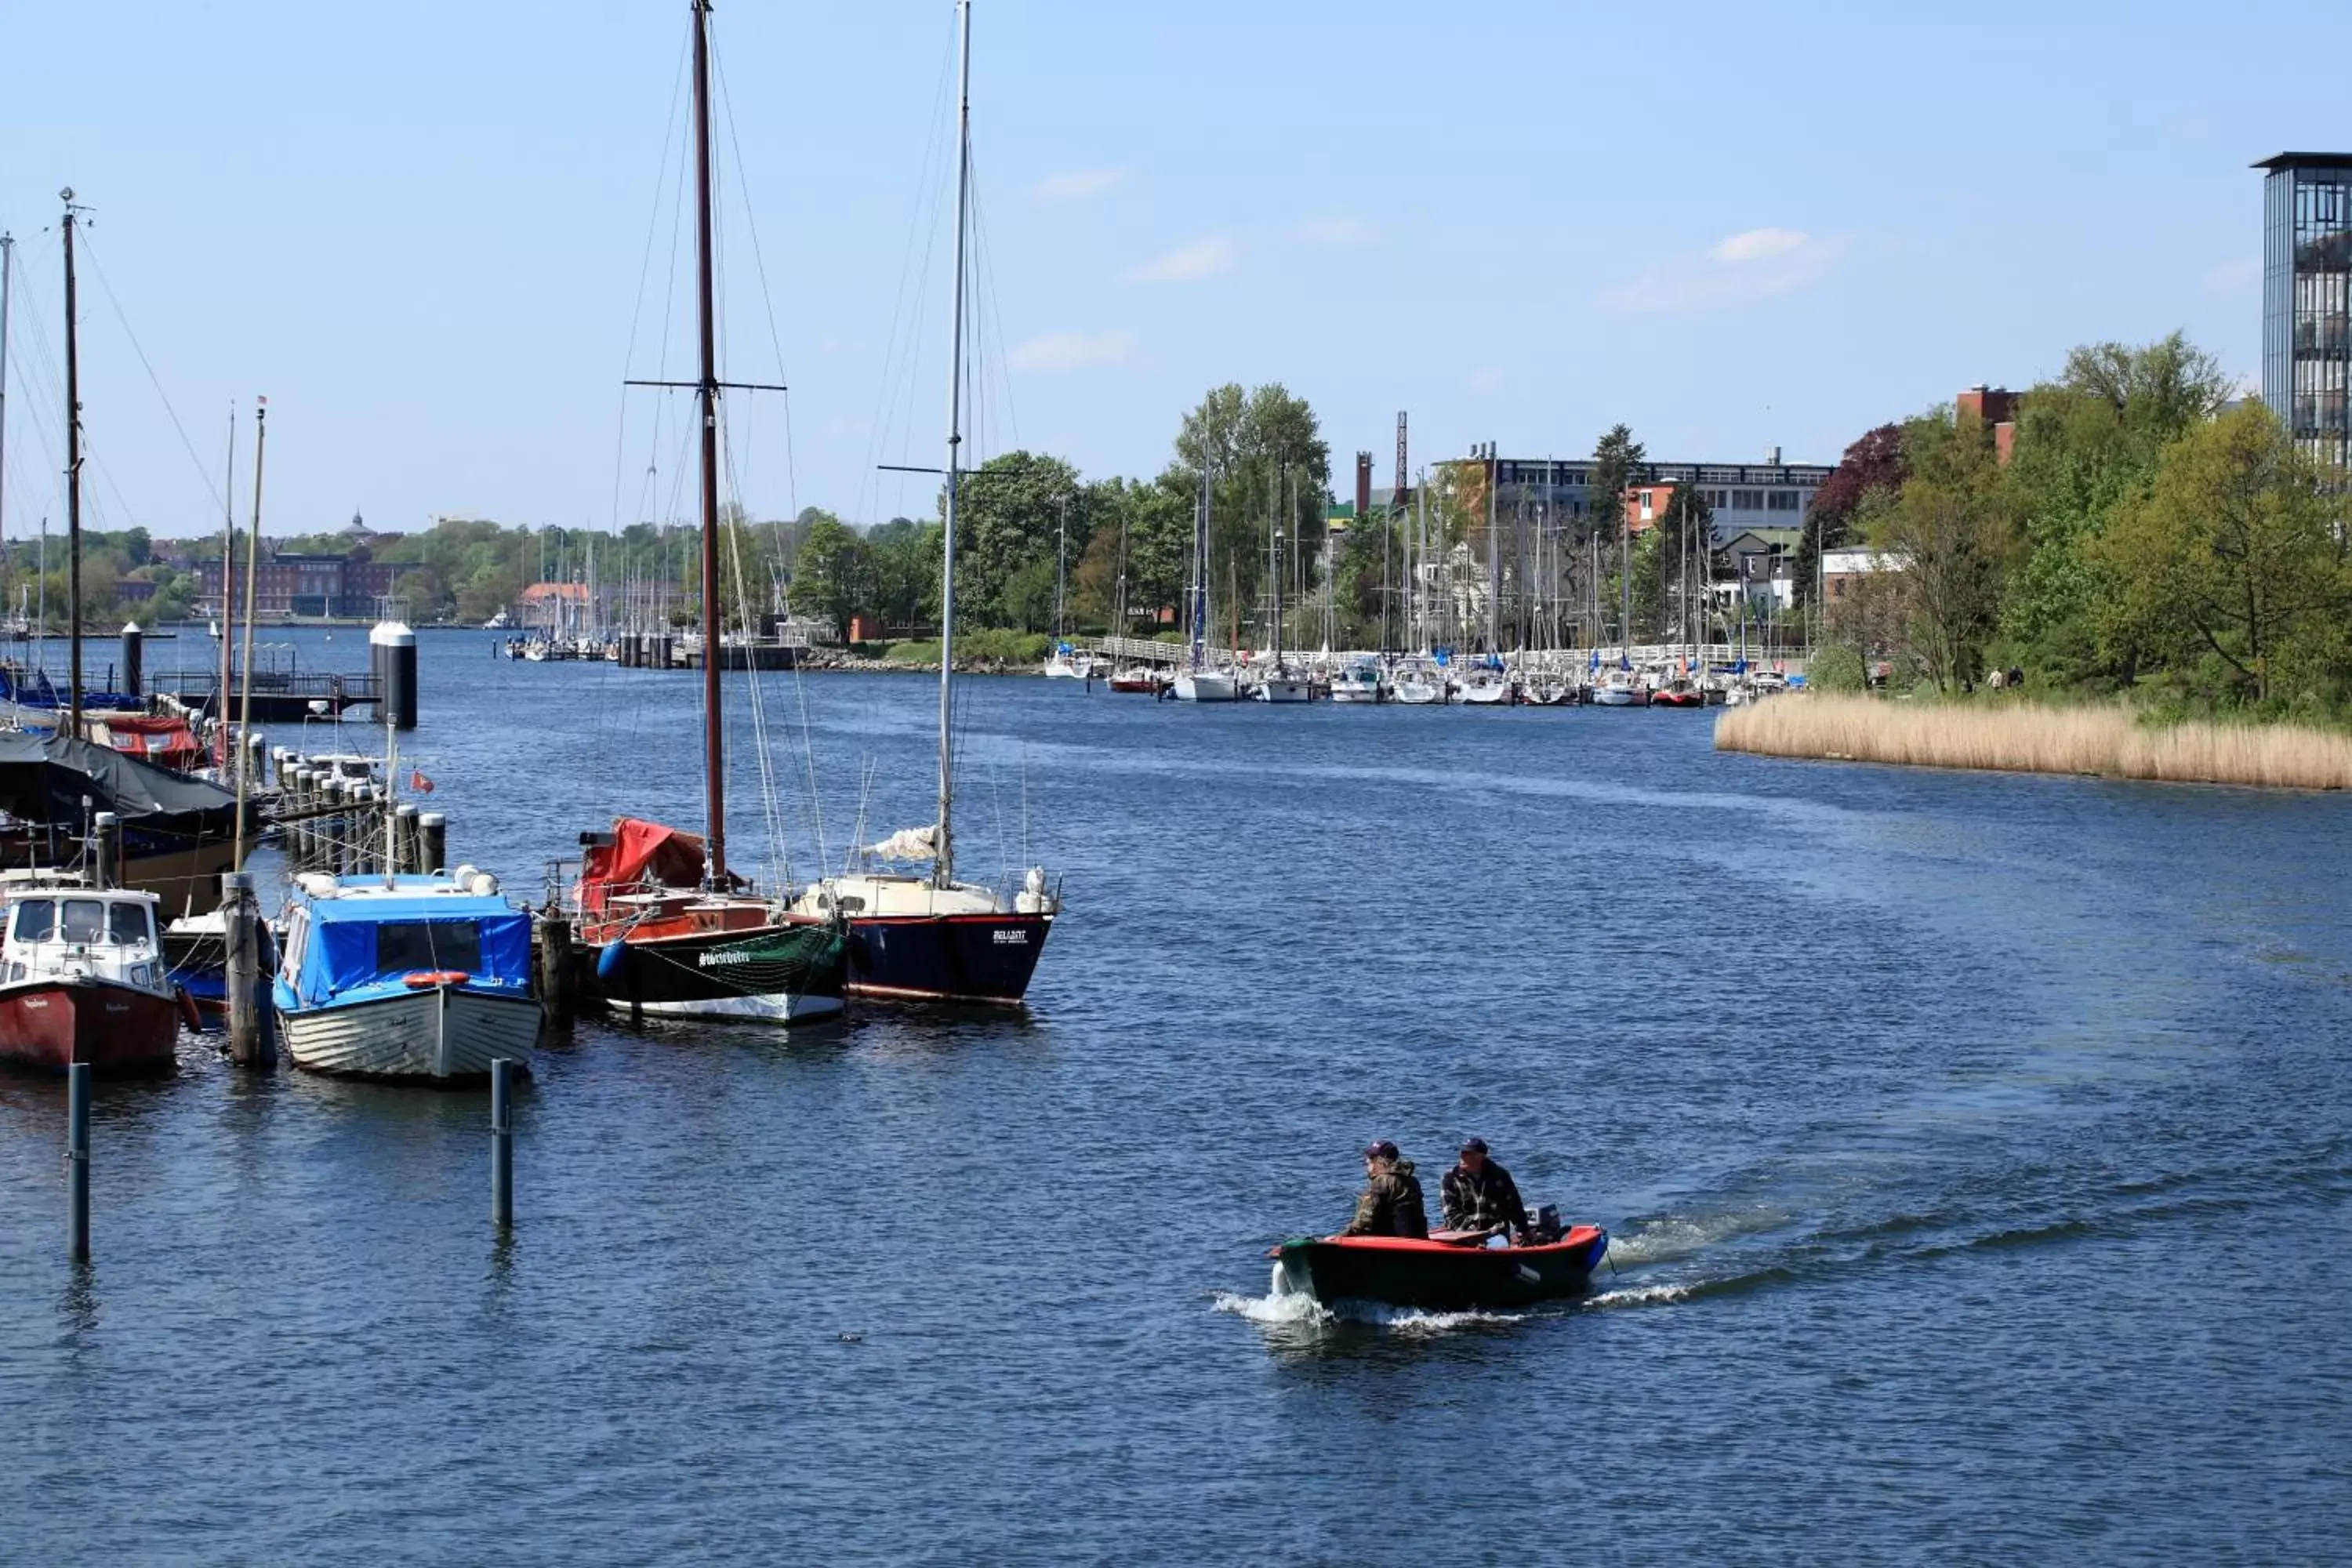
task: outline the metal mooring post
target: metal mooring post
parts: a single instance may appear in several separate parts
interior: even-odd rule
[[[92,1068],[88,1062],[76,1062],[68,1066],[68,1103],[69,1120],[68,1162],[70,1257],[79,1263],[89,1260],[89,1123]]]
[[[492,1158],[491,1215],[494,1225],[504,1229],[512,1224],[512,1136],[510,1095],[512,1061],[499,1057],[491,1062],[490,1101]]]

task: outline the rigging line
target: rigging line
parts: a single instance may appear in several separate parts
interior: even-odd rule
[[[665,139],[657,167],[624,360],[625,370],[633,362],[642,321],[655,239],[657,233],[665,187],[669,182],[670,154],[680,123],[678,106],[686,79],[687,43],[681,42],[678,66],[674,74],[672,99],[665,118]],[[612,521],[618,529],[626,437],[628,387],[620,388],[621,410],[615,446]]]
[[[722,55],[714,48],[712,57],[722,118],[735,162],[736,178],[746,193],[740,204],[746,216],[761,300],[770,335],[776,381],[789,387],[790,380],[782,347],[772,287],[766,271],[759,224],[751,209],[747,168],[742,153]],[[799,510],[791,433],[790,400],[786,392],[783,415],[788,510],[796,517]],[[785,566],[781,520],[774,532],[774,549],[779,568]]]
[[[149,379],[215,506],[226,511],[226,504],[197,453],[110,284],[96,247],[90,243],[89,231],[85,227],[81,251]]]
[[[790,857],[780,812],[766,725],[755,638],[747,656],[747,679],[763,817],[769,829],[771,878],[780,890],[789,887]],[[733,572],[738,609],[744,621],[747,635],[752,630],[752,610],[742,569],[740,541],[745,529],[740,524],[726,529],[729,559]],[[722,464],[730,491],[740,498],[734,462],[734,444],[726,439],[727,423],[723,415],[720,423]],[[705,648],[705,659],[719,656],[719,649]]]
[[[931,247],[936,238],[936,224],[925,225],[924,215],[938,212],[934,195],[940,181],[933,165],[944,168],[943,117],[935,110],[932,133],[919,168],[914,202],[893,305],[890,328],[879,365],[881,381],[857,499],[863,510],[869,495],[878,510],[880,484],[877,466],[890,433],[902,327],[906,329],[907,352],[910,360],[923,310],[920,291],[914,291],[916,320],[911,325],[906,321],[911,285],[928,276]],[[943,52],[931,101],[939,107],[945,100],[957,51],[951,36]],[[921,272],[916,270],[915,258],[919,240],[923,258]],[[903,499],[905,479],[902,475],[898,480]]]
[[[971,182],[974,279],[983,305],[973,324],[973,358],[982,388],[986,385],[985,374],[978,370],[982,337],[992,323],[995,353],[987,362],[1003,391],[1005,423],[1009,427],[1010,443],[1003,450],[1019,449],[1018,416],[1009,374],[1009,359],[984,205],[981,194],[982,182],[975,153]]]

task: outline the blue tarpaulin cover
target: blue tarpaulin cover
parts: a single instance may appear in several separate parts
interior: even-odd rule
[[[422,895],[405,898],[395,896],[316,899],[305,902],[311,922],[294,989],[297,1005],[319,1006],[359,990],[398,984],[409,973],[436,969],[465,971],[474,984],[527,989],[531,975],[530,919],[497,896]],[[387,927],[403,928],[385,940]]]

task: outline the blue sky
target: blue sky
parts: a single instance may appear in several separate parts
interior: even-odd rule
[[[1980,380],[2025,384],[2082,341],[2188,331],[2239,374],[2257,368],[2259,177],[2245,165],[2278,149],[2352,146],[2344,93],[2282,88],[2305,62],[2352,58],[2352,7],[2072,5],[2003,12],[1980,7],[1225,3],[1166,5],[981,0],[975,21],[975,141],[984,250],[982,450],[1042,447],[1095,474],[1157,472],[1181,412],[1217,382],[1281,380],[1318,408],[1344,489],[1350,452],[1370,447],[1385,483],[1397,409],[1411,410],[1416,462],[1494,439],[1509,454],[1579,453],[1622,418],[1662,458],[1831,459],[1859,431]],[[270,398],[269,531],[335,527],[357,507],[379,528],[415,528],[437,512],[591,527],[683,503],[675,424],[619,380],[688,367],[663,192],[688,19],[684,3],[14,5],[0,50],[0,221],[20,242],[5,527],[19,537],[57,500],[58,188],[70,183],[95,212],[84,298],[84,391],[97,524],[179,534],[212,528],[230,401]],[[791,383],[790,439],[772,395],[736,414],[740,493],[760,515],[817,503],[866,521],[929,505],[920,482],[876,479],[875,461],[934,461],[943,425],[946,79],[954,21],[943,0],[720,1],[726,172],[729,373]],[[190,457],[109,300],[110,289],[196,452]]]

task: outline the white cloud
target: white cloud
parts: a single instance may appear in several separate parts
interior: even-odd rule
[[[1726,237],[1702,253],[1673,255],[1653,264],[1633,279],[1601,291],[1598,298],[1603,308],[1630,312],[1676,311],[1758,300],[1791,291],[1816,281],[1840,258],[1847,246],[1842,237],[1814,236],[1792,229],[1763,227]]]
[[[1300,243],[1330,246],[1352,246],[1371,243],[1380,237],[1379,230],[1369,220],[1345,216],[1320,216],[1307,219],[1290,231],[1290,238]]]
[[[2263,258],[2258,254],[2246,254],[2219,262],[2204,270],[2201,280],[2206,292],[2223,297],[2242,296],[2251,292],[2261,282],[2263,272]]]
[[[1125,183],[1129,172],[1121,167],[1065,171],[1050,174],[1032,186],[1028,194],[1032,201],[1041,205],[1058,205],[1092,199],[1108,194]]]
[[[1481,395],[1492,395],[1502,390],[1508,379],[1502,366],[1490,364],[1475,371],[1467,379],[1466,384],[1469,391]]]
[[[1061,332],[1045,334],[1024,342],[1013,350],[1008,359],[1015,369],[1059,372],[1118,366],[1133,363],[1140,347],[1136,334],[1124,329],[1097,333]]]
[[[1800,231],[1773,227],[1762,227],[1727,237],[1710,247],[1708,254],[1714,260],[1731,265],[1773,259],[1803,249],[1810,242],[1810,237]]]
[[[1237,258],[1237,250],[1230,236],[1213,235],[1195,239],[1128,269],[1122,276],[1128,282],[1195,282],[1232,270]]]

